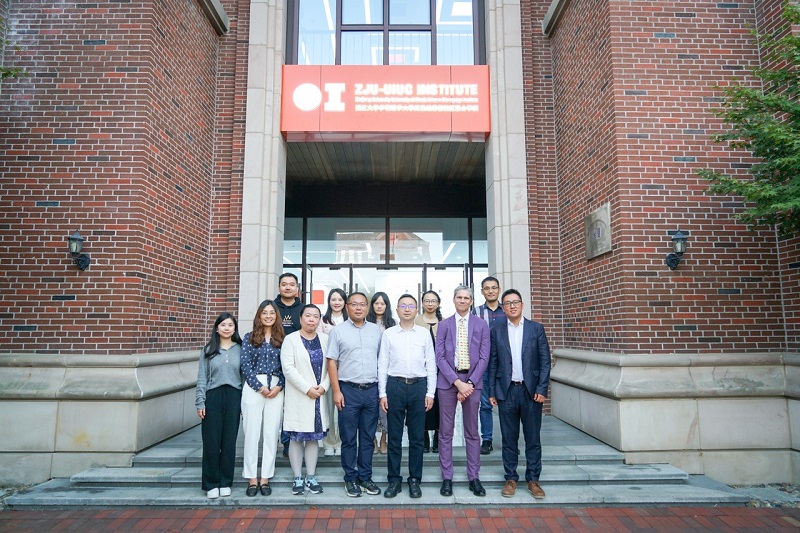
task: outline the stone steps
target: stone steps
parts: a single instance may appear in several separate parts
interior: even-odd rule
[[[76,505],[96,507],[114,507],[137,506],[171,507],[366,506],[513,506],[517,505],[558,506],[662,505],[742,505],[748,500],[725,486],[701,476],[691,476],[667,464],[625,465],[623,454],[554,418],[546,417],[543,424],[543,469],[540,481],[547,494],[544,500],[534,500],[522,482],[515,497],[505,499],[500,493],[505,478],[498,439],[493,453],[481,457],[481,479],[487,492],[486,497],[476,497],[469,490],[465,471],[466,457],[464,447],[454,447],[454,464],[453,497],[442,497],[439,493],[441,478],[437,454],[425,454],[421,499],[410,499],[405,484],[403,492],[393,499],[365,494],[358,498],[350,498],[345,495],[340,457],[319,457],[316,477],[323,487],[324,493],[296,496],[291,493],[292,475],[287,458],[279,457],[271,484],[274,492],[268,497],[245,495],[246,481],[240,477],[235,477],[232,497],[208,500],[200,487],[202,448],[199,429],[195,428],[140,453],[134,458],[132,467],[97,467],[74,475],[68,479],[55,479],[5,499],[6,504],[13,509],[61,508]],[[376,454],[373,461],[374,480],[383,490],[386,486],[386,455]],[[236,476],[241,475],[241,446],[237,455]],[[404,461],[401,471],[405,476],[408,467]],[[518,469],[524,479],[524,465]]]
[[[544,484],[570,484],[593,483],[617,484],[626,483],[649,484],[685,484],[689,476],[685,472],[666,464],[644,465],[603,465],[584,464],[580,465],[554,465],[544,469],[540,481]],[[77,487],[103,487],[110,486],[121,487],[152,486],[163,487],[198,486],[201,473],[201,467],[150,467],[110,468],[93,468],[72,476],[69,480]],[[322,486],[343,484],[341,467],[318,467],[316,476]],[[487,467],[483,465],[481,471],[481,480],[485,483],[504,484],[504,473],[501,466]],[[276,468],[276,472],[271,481],[272,487],[291,487],[293,479],[291,471],[287,468]],[[423,485],[440,486],[441,476],[437,465],[437,469],[425,468],[423,476]],[[454,483],[468,483],[464,468],[454,471]],[[376,482],[385,482],[386,470],[379,467],[374,469]],[[239,478],[234,480],[234,487],[246,488],[246,480]],[[407,473],[407,464],[400,470]]]

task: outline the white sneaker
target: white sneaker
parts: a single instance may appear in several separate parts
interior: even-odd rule
[[[220,495],[220,491],[217,487],[208,491],[207,492],[207,498],[210,499],[217,499]]]
[[[325,448],[324,451],[324,456],[329,457],[334,456],[334,449],[332,448]]]
[[[339,448],[335,448],[334,451],[334,455],[337,456],[341,456],[341,449]]]
[[[220,497],[228,497],[230,496],[232,492],[230,487],[223,487],[219,489],[219,493]]]

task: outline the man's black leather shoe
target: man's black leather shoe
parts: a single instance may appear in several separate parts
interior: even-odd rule
[[[409,478],[408,482],[409,488],[409,494],[411,498],[421,498],[422,494],[420,486],[420,480],[415,478]]]
[[[479,479],[476,479],[469,481],[469,488],[473,493],[474,495],[479,496],[485,496],[486,492]]]
[[[392,480],[389,484],[384,493],[385,498],[394,498],[398,493],[402,492],[402,485],[401,481],[397,480]]]
[[[440,490],[440,494],[443,496],[451,496],[453,495],[452,486],[452,480],[447,479],[442,481],[441,489]]]

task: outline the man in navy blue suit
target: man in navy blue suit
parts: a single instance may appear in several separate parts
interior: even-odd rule
[[[502,456],[506,482],[501,493],[505,498],[514,496],[519,478],[517,471],[519,452],[518,445],[520,422],[524,434],[526,465],[525,478],[529,492],[537,499],[545,498],[545,493],[538,482],[542,467],[540,434],[542,419],[542,409],[548,390],[551,359],[549,346],[543,326],[522,316],[524,306],[520,293],[514,289],[508,289],[502,294],[501,303],[507,318],[507,324],[491,330],[490,354],[488,372],[490,404],[498,407],[499,418],[502,435]]]

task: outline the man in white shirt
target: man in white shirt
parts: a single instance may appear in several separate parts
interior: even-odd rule
[[[425,412],[432,409],[437,375],[434,348],[429,331],[414,323],[417,311],[417,301],[412,295],[405,294],[400,297],[396,308],[400,319],[400,324],[386,330],[382,336],[378,362],[378,379],[380,406],[387,414],[388,428],[388,487],[384,493],[385,498],[392,498],[402,491],[402,478],[400,471],[402,448],[403,425],[407,423],[409,447],[409,470],[408,485],[411,498],[421,498],[420,484],[422,473],[425,432]]]

